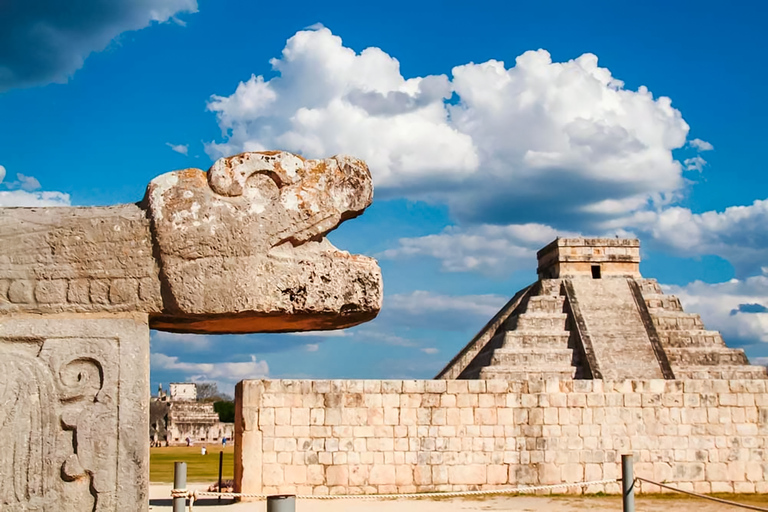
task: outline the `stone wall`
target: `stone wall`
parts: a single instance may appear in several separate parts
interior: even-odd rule
[[[635,454],[635,474],[700,492],[768,493],[768,397],[765,380],[620,381],[583,380],[531,382],[490,380],[354,381],[251,380],[237,384],[235,479],[241,492],[314,494],[448,491],[619,478],[621,453]],[[586,492],[620,493],[619,483],[587,487]],[[659,492],[655,486],[642,485],[642,492]]]

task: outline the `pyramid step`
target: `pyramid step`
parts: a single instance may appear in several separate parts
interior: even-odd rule
[[[673,295],[655,294],[643,294],[644,299],[646,304],[649,309],[657,309],[661,310],[682,312],[683,309],[678,297]]]
[[[529,331],[533,330],[540,331],[556,331],[560,332],[566,330],[567,315],[564,313],[522,313],[515,320],[515,329],[520,330]]]
[[[530,297],[526,311],[528,313],[563,313],[564,309],[564,303],[565,297],[561,296],[543,295]]]
[[[524,331],[517,330],[513,331],[505,331],[504,338],[502,347],[506,349],[535,348],[550,348],[554,349],[563,348],[567,348],[570,333],[566,331],[554,331],[550,332],[532,331]]]
[[[673,369],[676,379],[716,379],[731,380],[754,379],[768,379],[767,369],[762,366],[743,365],[735,366],[688,366],[680,368],[673,365]]]
[[[497,365],[517,367],[519,369],[525,369],[526,367],[558,370],[570,368],[573,355],[571,349],[511,349],[501,348],[494,351],[491,361],[491,366]]]
[[[667,348],[666,353],[671,364],[683,367],[690,366],[727,366],[748,365],[748,360],[743,350],[739,349],[700,347],[693,347],[689,348]]]
[[[691,314],[687,313],[662,310],[652,310],[650,312],[654,324],[658,330],[701,330],[705,328],[699,314]]]
[[[540,286],[539,296],[559,296],[562,283],[562,279],[543,279],[539,282]]]
[[[480,373],[480,379],[517,380],[523,380],[527,381],[534,380],[550,380],[554,379],[561,380],[573,380],[575,373],[575,367],[568,370],[525,370],[518,368],[492,367],[484,367]]]
[[[717,331],[699,330],[689,329],[687,330],[659,330],[658,334],[661,342],[665,348],[706,347],[725,347],[725,344],[720,333]]]
[[[643,294],[643,295],[650,294],[660,295],[664,293],[663,292],[656,279],[639,279],[637,281]]]

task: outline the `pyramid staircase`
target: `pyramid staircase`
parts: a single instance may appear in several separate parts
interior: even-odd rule
[[[540,280],[529,288],[527,293],[498,327],[466,369],[454,378],[523,380],[528,379],[546,379],[550,378],[569,379],[577,378],[581,364],[579,354],[574,352],[569,325],[569,315],[565,307],[566,297],[561,294],[561,279]]]
[[[640,279],[638,283],[662,346],[667,355],[675,377],[679,379],[757,379],[766,377],[765,367],[750,365],[743,350],[727,348],[719,332],[706,330],[699,315],[684,312],[678,298],[673,295],[665,295],[655,279]]]

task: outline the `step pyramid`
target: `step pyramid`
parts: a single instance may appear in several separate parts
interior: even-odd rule
[[[643,278],[639,271],[639,241],[635,239],[568,239],[558,238],[539,252],[539,280],[516,294],[447,366],[436,377],[447,379],[507,379],[511,380],[572,379],[745,379],[768,378],[765,367],[750,365],[742,349],[727,348],[719,332],[706,330],[699,315],[684,312],[678,297],[664,294],[656,280]]]

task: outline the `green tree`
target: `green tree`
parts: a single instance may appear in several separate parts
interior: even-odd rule
[[[204,402],[231,401],[232,397],[218,390],[218,385],[214,382],[204,382],[202,383],[197,383],[197,400]]]
[[[214,402],[214,411],[219,414],[219,420],[222,422],[231,423],[235,421],[235,403],[232,401],[224,400]]]

